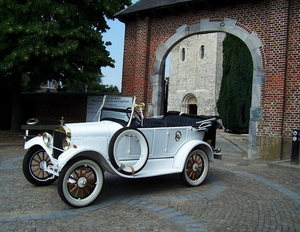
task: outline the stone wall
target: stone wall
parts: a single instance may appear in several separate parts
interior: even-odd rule
[[[194,96],[198,115],[218,115],[216,101],[218,100],[222,77],[222,63],[223,59],[222,46],[222,42],[225,37],[226,33],[210,33],[208,34],[194,35],[184,40],[174,47],[171,52],[168,103],[168,110],[175,110],[188,113],[189,97],[187,96]],[[183,61],[183,55],[185,56]]]

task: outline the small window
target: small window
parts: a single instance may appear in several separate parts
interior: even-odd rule
[[[185,61],[185,48],[182,48],[181,53],[181,60],[184,61]]]
[[[204,59],[205,53],[205,48],[203,44],[200,48],[200,58],[203,59]]]

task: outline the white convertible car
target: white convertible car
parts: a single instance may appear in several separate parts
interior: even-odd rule
[[[66,204],[75,207],[82,207],[91,204],[100,194],[104,180],[104,171],[126,178],[142,178],[169,174],[180,173],[185,183],[189,186],[198,186],[205,180],[209,169],[209,162],[221,157],[220,149],[215,149],[216,128],[221,128],[221,125],[217,122],[218,116],[204,116],[190,115],[173,111],[159,118],[144,118],[141,109],[142,104],[136,106],[134,97],[104,96],[102,104],[93,122],[75,123],[65,124],[63,120],[54,130],[52,135],[46,132],[39,136],[33,138],[25,143],[25,149],[29,149],[23,160],[23,172],[27,180],[33,184],[39,186],[49,185],[58,179],[57,186],[59,195]]]

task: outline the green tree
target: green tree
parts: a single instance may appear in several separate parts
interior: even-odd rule
[[[115,93],[119,93],[119,90],[117,86],[100,84],[102,81],[101,76],[97,76],[99,77],[95,80],[88,82],[89,83],[84,83],[80,81],[74,80],[67,82],[65,87],[61,89],[64,91],[64,89],[68,92],[99,92],[103,93],[106,92]]]
[[[107,66],[113,67],[114,61],[110,56],[106,48],[111,42],[103,42],[101,33],[106,32],[109,28],[105,19],[112,19],[114,14],[131,4],[131,0],[0,0],[0,7],[0,87],[7,89],[14,93],[12,102],[13,113],[11,129],[14,131],[19,130],[20,118],[20,96],[22,89],[22,84],[26,83],[26,86],[35,89],[44,81],[54,79],[58,81],[66,82],[73,79],[86,83],[95,80],[101,73],[100,68]]]
[[[227,35],[223,42],[223,75],[219,99],[217,102],[217,107],[223,123],[224,127],[234,132],[244,132],[248,131],[249,124],[250,112],[252,89],[253,67],[253,61],[250,52],[245,43],[233,35],[227,34]]]

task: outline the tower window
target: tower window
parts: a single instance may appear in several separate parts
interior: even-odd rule
[[[184,61],[185,61],[185,48],[182,48],[181,53],[181,60]]]
[[[205,48],[203,44],[200,48],[200,58],[203,59],[204,59],[205,53]]]

